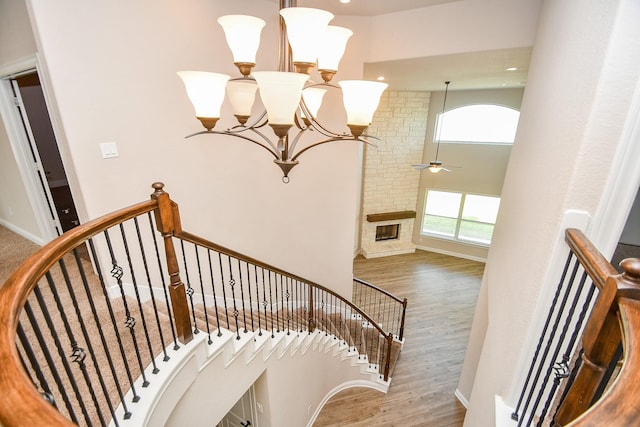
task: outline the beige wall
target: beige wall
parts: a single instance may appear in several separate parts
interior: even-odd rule
[[[185,141],[184,136],[201,129],[175,71],[183,69],[201,69],[238,75],[216,17],[230,13],[246,13],[264,17],[267,22],[258,56],[257,70],[275,69],[276,41],[276,6],[270,1],[235,2],[217,1],[190,1],[188,8],[184,3],[143,1],[137,2],[84,3],[31,0],[30,4],[46,74],[51,83],[64,134],[63,142],[76,178],[69,181],[86,206],[81,219],[92,218],[149,196],[151,182],[164,181],[167,190],[180,205],[184,227],[193,232],[346,294],[350,293],[356,209],[358,146],[353,143],[325,145],[301,155],[301,164],[291,172],[291,183],[281,183],[281,173],[267,153],[245,141],[226,137],[199,136]],[[349,50],[351,61],[344,60],[338,78],[359,78],[363,66],[356,52],[367,39],[367,26],[358,18],[340,20],[344,24],[354,24],[356,32]],[[341,109],[332,106],[340,100],[333,93],[319,114],[333,124]],[[115,141],[120,154],[118,158],[105,160],[100,157],[99,143]],[[223,119],[217,128],[233,126],[234,119]],[[224,111],[230,116],[230,106],[225,104]]]
[[[511,145],[467,144],[441,144],[438,155],[438,160],[442,161],[445,167],[450,167],[451,172],[434,174],[427,171],[421,172],[416,210],[420,219],[423,215],[426,191],[430,189],[466,192],[476,194],[495,196],[500,196],[511,150]],[[505,106],[519,110],[524,90],[520,88],[489,90],[466,90],[460,91],[452,90],[455,86],[452,82],[448,93],[446,109],[450,110],[459,107],[482,103]],[[429,237],[421,234],[421,221],[416,221],[413,238],[418,247],[480,260],[486,259],[488,249],[485,247]],[[431,100],[422,164],[435,159],[437,144],[433,143],[436,117],[442,110],[444,92],[433,92]]]
[[[42,237],[21,177],[20,171],[16,162],[14,152],[10,143],[4,123],[0,121],[0,223],[38,243],[42,243]],[[12,64],[21,59],[35,55],[36,47],[24,1],[0,1],[0,79],[5,74],[3,70],[14,72]],[[3,81],[4,86],[8,86],[8,81]]]
[[[548,303],[547,296],[556,284],[560,271],[553,271],[556,265],[555,248],[562,247],[563,228],[573,221],[569,211],[582,211],[587,218],[595,215],[608,200],[607,184],[617,172],[613,163],[621,144],[630,144],[628,127],[638,121],[640,61],[640,5],[634,0],[583,3],[579,0],[546,1],[542,11],[521,112],[521,119],[516,142],[513,147],[502,193],[502,203],[480,293],[487,298],[478,305],[477,321],[473,327],[463,373],[475,372],[465,427],[494,425],[494,395],[502,395],[507,403],[514,406],[535,344],[529,332],[541,324]],[[609,235],[619,235],[624,224],[602,224]],[[601,231],[589,224],[585,230],[588,237]],[[554,159],[550,167],[540,167],[540,159]],[[628,190],[635,193],[639,182],[629,182]],[[461,384],[469,384],[469,378],[461,378]],[[628,206],[620,205],[619,209],[626,210]],[[481,348],[475,346],[483,341]]]

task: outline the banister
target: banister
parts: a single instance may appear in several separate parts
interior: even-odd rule
[[[403,299],[396,296],[388,291],[385,290],[377,286],[358,278],[353,277],[355,278],[352,279],[356,282],[371,288],[393,299],[399,303],[403,304]]]
[[[265,263],[210,241],[201,237],[185,231],[181,231],[174,234],[175,237],[200,246],[210,249],[255,265],[262,268],[307,284],[331,295],[339,299],[344,302],[377,330],[382,335],[386,337],[387,333],[381,326],[366,313],[354,304],[335,292],[319,284]]]
[[[124,208],[76,227],[39,249],[17,268],[0,289],[0,367],[0,387],[2,394],[0,416],[0,423],[6,427],[30,425],[62,426],[66,427],[75,425],[60,414],[54,407],[45,401],[35,388],[22,366],[15,342],[19,317],[28,296],[42,276],[59,260],[67,253],[102,231],[127,220],[151,211],[157,208],[157,201],[149,200]]]
[[[609,262],[586,237],[583,232],[577,229],[568,228],[565,232],[565,241],[583,266],[597,287],[602,288],[607,277],[618,274],[617,270]]]
[[[638,391],[640,391],[640,370],[638,348],[640,333],[640,259],[626,259],[621,262],[623,274],[609,276],[604,283],[600,297],[597,301],[583,336],[583,361],[574,380],[558,410],[554,420],[557,425],[590,425],[625,426],[637,424],[639,413]],[[604,372],[613,359],[620,341],[624,348],[624,364],[611,388],[593,405],[593,401],[604,377]]]

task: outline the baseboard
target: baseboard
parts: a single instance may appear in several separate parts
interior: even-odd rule
[[[469,401],[468,400],[457,387],[454,394],[454,395],[460,402],[464,407],[468,409],[469,405]]]
[[[13,232],[23,237],[40,246],[42,246],[46,243],[42,238],[31,233],[19,227],[14,224],[10,223],[5,220],[0,218],[0,225],[4,226]]]
[[[483,257],[477,257],[465,254],[435,248],[423,246],[416,246],[416,249],[437,253],[450,256],[466,259],[479,262],[486,263],[487,259]]]

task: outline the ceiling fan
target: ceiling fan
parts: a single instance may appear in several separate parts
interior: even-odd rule
[[[449,81],[445,81],[445,89],[443,105],[442,113],[438,122],[437,140],[437,144],[435,160],[430,161],[428,164],[415,164],[411,166],[418,170],[422,170],[426,169],[435,174],[441,172],[439,171],[451,172],[450,170],[442,166],[443,164],[438,158],[441,132],[443,119],[445,111],[449,84],[452,83]]]

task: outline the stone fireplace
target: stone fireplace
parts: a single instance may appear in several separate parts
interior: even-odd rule
[[[412,168],[412,164],[422,163],[422,158],[425,140],[430,92],[394,91],[387,91],[383,96],[376,114],[368,132],[380,138],[375,147],[366,146],[364,157],[362,202],[361,206],[360,253],[368,258],[415,252],[413,234],[420,177],[420,172]],[[390,238],[387,234],[393,229],[397,233]],[[386,237],[380,238],[381,229]]]

